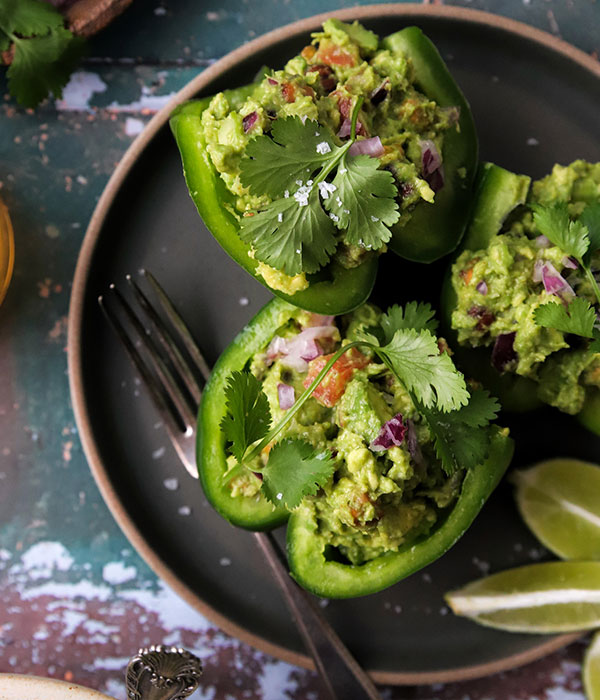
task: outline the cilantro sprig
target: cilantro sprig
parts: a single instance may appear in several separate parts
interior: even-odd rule
[[[600,289],[591,267],[591,259],[593,254],[600,249],[600,203],[589,204],[577,220],[570,220],[567,204],[562,201],[551,206],[532,205],[534,221],[538,230],[567,255],[575,259],[589,282],[599,305],[600,305]],[[562,303],[548,302],[538,307],[534,313],[534,320],[538,325],[556,329],[565,333],[573,334],[594,340],[589,349],[593,352],[600,352],[600,333],[596,311],[590,302],[580,297],[575,297],[565,307]]]
[[[499,407],[497,401],[485,392],[469,392],[463,376],[456,368],[448,354],[440,352],[433,332],[437,326],[430,305],[411,302],[404,307],[393,306],[382,317],[379,328],[373,333],[339,348],[279,422],[272,426],[267,397],[262,391],[260,382],[247,371],[232,373],[225,391],[227,410],[220,426],[238,463],[223,476],[226,481],[243,472],[247,465],[262,476],[262,493],[275,505],[283,504],[290,509],[297,507],[306,495],[313,494],[329,480],[335,468],[335,459],[327,451],[317,451],[307,442],[297,439],[285,439],[273,445],[276,438],[295,416],[341,356],[353,348],[367,348],[394,373],[410,394],[416,407],[429,423],[434,439],[435,448],[444,470],[449,474],[478,464],[487,454],[489,435],[483,428],[494,418]],[[270,448],[265,467],[255,465],[255,458]]]
[[[331,130],[315,121],[296,117],[280,118],[274,121],[270,136],[261,135],[250,141],[241,164],[241,181],[255,196],[268,195],[272,201],[263,209],[242,218],[240,233],[241,239],[252,246],[257,259],[289,275],[315,272],[328,262],[337,245],[337,230],[343,231],[346,242],[371,250],[378,250],[392,238],[390,228],[400,217],[396,199],[397,191],[392,174],[379,168],[379,160],[366,155],[349,156],[348,152],[357,137],[356,127],[362,96],[353,108],[350,139],[339,147]]]
[[[9,91],[22,106],[34,107],[52,92],[56,98],[62,96],[62,89],[82,56],[84,45],[84,39],[73,35],[64,25],[64,17],[48,3],[40,0],[1,0],[0,5],[0,51],[8,51],[13,46],[12,60],[7,71]]]

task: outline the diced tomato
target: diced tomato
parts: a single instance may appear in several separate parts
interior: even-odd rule
[[[371,504],[372,502],[367,493],[363,492],[358,494],[353,503],[349,504],[349,508],[350,514],[355,522],[355,524],[359,524],[359,522],[362,518],[365,507],[367,504]]]
[[[301,56],[307,61],[311,60],[314,56],[316,52],[316,48],[312,45],[307,45],[309,46],[304,47],[301,52]]]
[[[333,407],[341,397],[355,370],[362,368],[369,364],[370,359],[354,348],[352,348],[338,359],[317,387],[312,395],[318,402],[327,407]],[[307,377],[304,382],[304,388],[308,387],[332,357],[331,354],[318,357],[310,361]]]
[[[335,44],[331,44],[319,49],[318,56],[321,62],[329,65],[333,65],[351,67],[356,65],[356,60],[354,56]]]
[[[464,281],[465,285],[469,285],[471,281],[473,275],[473,271],[472,267],[459,271],[459,275],[462,279]]]
[[[295,89],[294,85],[288,82],[284,82],[281,87],[283,97],[287,103],[292,103],[295,99]]]

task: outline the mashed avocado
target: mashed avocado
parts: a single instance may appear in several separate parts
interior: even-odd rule
[[[571,414],[577,414],[582,408],[587,387],[600,387],[600,354],[590,352],[581,338],[567,335],[558,330],[537,325],[533,314],[537,307],[548,302],[563,303],[561,297],[547,292],[538,270],[546,263],[550,263],[569,285],[573,293],[596,305],[596,299],[589,285],[573,261],[566,257],[564,252],[542,237],[536,228],[531,210],[525,206],[507,221],[502,231],[493,238],[485,250],[463,251],[452,268],[452,284],[459,300],[452,316],[452,327],[457,331],[459,344],[473,346],[497,346],[499,338],[512,343],[513,355],[504,369],[537,381],[539,399]],[[567,166],[555,165],[550,175],[532,184],[527,204],[551,205],[556,202],[567,202],[571,218],[577,218],[588,204],[600,201],[600,163],[592,164],[578,160]],[[600,269],[600,256],[592,261],[592,269]]]
[[[212,162],[235,199],[234,215],[241,217],[246,213],[264,208],[271,201],[267,195],[253,197],[240,181],[240,163],[249,141],[259,135],[270,132],[273,121],[280,117],[293,116],[313,120],[331,129],[340,145],[348,138],[350,117],[357,99],[364,98],[357,125],[360,139],[378,135],[386,152],[380,157],[381,166],[392,172],[398,189],[401,221],[407,222],[412,208],[421,200],[433,202],[434,191],[423,175],[423,144],[430,141],[441,154],[444,131],[457,126],[458,112],[457,108],[442,108],[415,88],[411,62],[406,57],[379,48],[378,36],[355,23],[350,25],[331,19],[324,22],[322,32],[313,35],[313,42],[287,63],[283,70],[270,71],[241,106],[231,107],[223,93],[217,94],[202,115],[202,128]],[[263,262],[260,273],[271,287],[292,294],[308,286],[304,274],[289,277],[279,270],[271,272]],[[333,258],[347,268],[361,264],[366,252],[362,247],[344,245],[344,234],[340,231],[338,249]]]
[[[409,395],[393,374],[373,357],[350,351],[342,357],[350,357],[344,371],[332,370],[333,379],[322,394],[314,394],[277,438],[300,437],[319,449],[326,449],[335,457],[336,468],[332,478],[316,496],[306,497],[300,507],[317,525],[319,533],[338,556],[355,564],[360,564],[427,534],[446,508],[453,503],[458,495],[463,477],[462,472],[448,478],[435,455],[428,425],[416,410]],[[331,328],[318,340],[320,353],[329,354],[345,343],[357,339],[380,319],[381,312],[371,305],[366,305],[351,314],[339,318],[337,327],[329,317],[320,317],[298,309],[287,324],[278,330],[273,341],[251,361],[251,371],[259,379],[268,398],[275,423],[286,413],[280,406],[280,386],[293,387],[296,399],[300,394],[314,363],[323,362],[321,354],[303,365],[278,351],[283,341],[293,343],[301,332],[316,326]],[[372,445],[384,424],[399,413],[406,430],[401,444],[378,451]],[[256,496],[260,490],[261,480],[250,464],[245,474],[232,478],[231,485],[233,495]],[[268,456],[264,454],[257,458],[256,466]],[[228,462],[232,468],[237,461],[231,456]]]

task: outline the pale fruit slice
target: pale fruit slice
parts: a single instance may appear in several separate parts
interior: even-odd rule
[[[585,693],[587,700],[600,700],[600,633],[597,633],[593,639],[586,653],[583,664],[582,674]]]
[[[471,583],[460,589],[446,594],[446,602],[456,614],[470,618],[484,625],[505,630],[536,633],[557,633],[590,629],[600,627],[600,561],[586,562],[569,561],[541,563],[507,570]]]
[[[538,464],[526,470],[517,470],[510,476],[516,485],[516,498],[518,507],[525,522],[542,544],[563,559],[577,559],[581,560],[600,559],[600,466],[572,459],[552,459]]]

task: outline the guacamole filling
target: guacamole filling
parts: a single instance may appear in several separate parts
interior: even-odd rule
[[[452,268],[452,284],[459,301],[452,315],[452,327],[458,332],[458,341],[462,346],[492,346],[492,363],[498,370],[512,372],[538,382],[538,394],[541,400],[569,414],[577,414],[582,408],[588,387],[600,388],[600,354],[591,352],[585,340],[558,330],[537,325],[533,314],[537,307],[548,302],[564,303],[574,296],[581,296],[593,305],[597,303],[590,284],[581,273],[576,262],[566,256],[560,248],[551,244],[536,228],[531,209],[526,205],[515,212],[485,250],[463,251]],[[527,204],[551,205],[556,202],[567,202],[571,218],[577,218],[588,204],[600,201],[600,163],[592,164],[578,160],[567,166],[555,165],[550,175],[532,183]],[[592,258],[592,271],[600,271],[600,255]]]
[[[234,197],[232,212],[237,218],[265,207],[272,200],[266,195],[254,197],[240,181],[240,164],[250,139],[270,132],[273,121],[281,117],[295,116],[316,121],[332,130],[339,146],[350,138],[351,115],[358,99],[364,99],[357,121],[358,140],[379,136],[383,149],[379,166],[392,172],[397,188],[401,223],[406,223],[414,206],[420,201],[433,202],[436,191],[443,186],[443,166],[441,157],[444,131],[458,127],[458,108],[442,108],[415,88],[412,64],[407,57],[378,48],[378,36],[355,23],[350,25],[331,19],[324,22],[322,32],[313,35],[313,42],[288,62],[282,70],[270,71],[241,106],[234,109],[223,93],[217,94],[202,115],[202,127],[207,150],[217,171]],[[292,277],[259,261],[259,272],[271,287],[292,294],[308,286],[304,272]],[[360,245],[348,245],[341,230],[333,259],[346,268],[358,266],[369,252]]]
[[[307,517],[312,519],[331,556],[353,564],[360,564],[428,534],[459,494],[463,473],[446,476],[435,454],[429,429],[425,421],[417,412],[409,395],[393,374],[373,356],[352,349],[342,356],[342,362],[334,366],[312,396],[279,435],[278,440],[291,437],[301,438],[316,448],[329,451],[335,459],[335,470],[331,479],[315,496],[305,497],[300,506]],[[250,370],[259,379],[268,398],[274,422],[278,422],[325,364],[331,353],[342,345],[357,339],[380,320],[381,312],[372,305],[364,305],[351,314],[335,319],[297,310],[291,320],[278,330],[270,344],[252,360]],[[261,487],[261,475],[253,472],[251,462],[245,471],[230,480],[231,494],[257,498]],[[256,459],[257,468],[266,461],[270,445]],[[233,469],[237,461],[230,455],[227,465]]]

